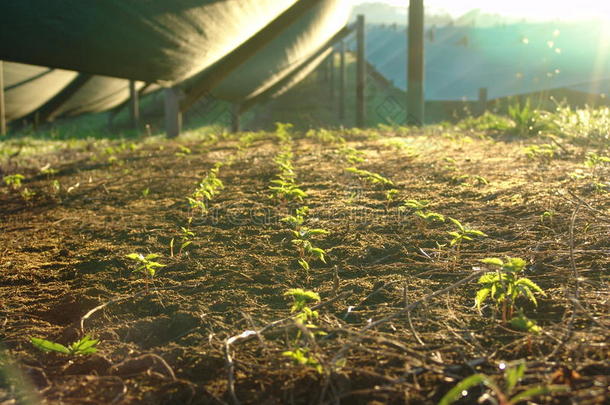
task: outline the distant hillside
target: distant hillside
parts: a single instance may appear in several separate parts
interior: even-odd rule
[[[484,13],[479,9],[475,9],[457,18],[454,18],[444,11],[433,9],[428,9],[426,15],[426,25],[444,26],[485,27],[490,27],[521,22],[521,19],[510,18],[495,14]],[[394,6],[385,3],[377,2],[364,3],[354,7],[352,19],[355,19],[358,14],[365,14],[368,23],[390,25],[394,24],[401,25],[407,25],[407,6],[402,7]]]

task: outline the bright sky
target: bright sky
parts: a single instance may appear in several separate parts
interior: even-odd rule
[[[521,17],[538,20],[547,20],[560,19],[564,20],[590,18],[603,18],[610,21],[610,0],[573,0],[569,1],[563,0],[465,0],[424,0],[425,6],[435,10],[443,10],[448,12],[453,16],[460,16],[471,10],[478,8],[485,12],[501,14],[512,17]],[[377,2],[381,2],[397,6],[407,6],[409,0],[354,0],[355,4]]]

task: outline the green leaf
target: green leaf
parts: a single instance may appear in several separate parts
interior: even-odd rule
[[[479,311],[481,310],[481,306],[482,304],[487,298],[490,294],[492,289],[488,288],[484,288],[477,291],[477,292],[475,300],[475,303]]]
[[[463,397],[463,392],[468,390],[473,387],[477,386],[481,384],[488,384],[491,382],[488,376],[481,374],[475,374],[468,377],[461,381],[457,384],[443,396],[438,405],[449,405]]]
[[[512,393],[517,384],[523,377],[526,368],[525,363],[521,363],[515,367],[509,368],[506,370],[505,375],[507,387],[506,391],[508,394]]]
[[[463,226],[461,222],[456,219],[449,217],[449,219],[452,223],[458,227],[461,232],[465,232],[466,230],[464,226]]]
[[[124,257],[134,260],[142,261],[143,257],[144,258],[141,254],[136,253],[132,253],[127,255]]]
[[[33,345],[39,349],[46,352],[57,352],[65,354],[70,354],[70,350],[68,348],[61,344],[42,339],[33,337],[29,339]]]
[[[504,263],[501,259],[497,258],[487,258],[480,260],[480,262],[485,264],[495,266],[501,267],[505,264]]]
[[[301,267],[305,270],[309,270],[310,269],[310,265],[309,264],[306,260],[302,259],[299,259],[298,262]]]
[[[524,391],[514,396],[510,400],[510,404],[516,404],[523,401],[542,395],[546,395],[555,392],[563,392],[570,391],[570,387],[563,385],[551,385],[549,386],[537,386]]]

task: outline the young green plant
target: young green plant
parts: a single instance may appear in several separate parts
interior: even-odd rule
[[[55,352],[68,355],[88,355],[98,352],[96,347],[100,340],[92,339],[88,336],[84,336],[83,338],[67,346],[54,342],[34,337],[30,338],[31,343],[37,348],[45,352]]]
[[[525,363],[522,362],[513,367],[509,367],[504,363],[500,363],[500,368],[505,370],[504,377],[505,382],[503,388],[490,376],[480,373],[469,376],[460,382],[445,394],[438,405],[449,405],[468,396],[471,388],[482,385],[491,390],[491,398],[489,394],[484,395],[488,399],[494,399],[493,403],[500,405],[515,405],[542,395],[546,395],[550,393],[557,392],[568,391],[569,387],[562,385],[538,385],[519,391],[518,385],[525,375],[526,367]],[[472,398],[468,403],[482,403],[483,395],[479,398]]]
[[[320,301],[320,297],[317,293],[297,288],[285,291],[284,296],[291,297],[293,301],[291,308],[291,313],[295,314],[293,318],[296,324],[299,329],[291,350],[285,351],[281,354],[291,359],[294,363],[313,368],[319,373],[323,373],[323,369],[322,365],[316,357],[312,355],[310,349],[301,344],[301,337],[305,331],[311,341],[315,341],[315,335],[321,336],[325,334],[314,322],[318,319],[319,313],[309,307],[310,303],[316,303]]]
[[[528,278],[519,276],[525,270],[526,264],[525,260],[518,258],[508,258],[504,261],[498,258],[487,258],[480,261],[496,270],[485,274],[477,281],[482,287],[476,292],[475,303],[480,312],[482,304],[489,298],[494,302],[496,308],[501,307],[503,323],[513,317],[516,301],[519,297],[525,297],[535,305],[537,305],[535,293],[546,295],[538,285]],[[515,321],[516,324],[520,321]]]

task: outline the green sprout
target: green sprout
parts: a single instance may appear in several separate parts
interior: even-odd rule
[[[514,405],[542,395],[546,395],[550,393],[568,391],[569,387],[562,385],[538,385],[518,392],[517,384],[523,379],[526,369],[526,364],[522,362],[513,367],[509,367],[504,363],[500,363],[500,369],[505,369],[504,379],[505,381],[503,390],[490,376],[480,373],[469,376],[460,382],[447,392],[440,401],[438,405],[449,405],[469,395],[468,390],[479,385],[483,385],[492,391],[495,398],[494,404],[503,405]],[[481,402],[473,398],[471,403]]]
[[[444,223],[445,221],[445,216],[439,213],[435,212],[429,212],[419,211],[419,210],[414,212],[414,215],[424,220],[424,221],[432,223],[437,222]]]
[[[306,206],[302,206],[304,207],[297,208],[295,214],[287,216],[281,219],[281,221],[287,224],[292,228],[296,230],[300,229],[300,227],[304,224],[305,218],[307,215],[310,208]]]
[[[11,175],[3,176],[3,180],[5,184],[15,190],[19,189],[22,185],[22,181],[26,178],[23,175],[19,174],[15,174]]]
[[[494,301],[496,307],[501,306],[503,323],[509,318],[513,317],[516,299],[522,296],[527,298],[535,305],[537,305],[535,293],[545,294],[541,288],[531,280],[527,278],[518,276],[525,270],[526,263],[525,260],[518,258],[509,258],[505,261],[497,258],[487,258],[480,261],[491,267],[496,268],[496,271],[487,273],[480,277],[478,283],[482,287],[476,292],[475,303],[476,307],[481,311],[481,305],[489,298]]]
[[[20,194],[24,201],[30,201],[36,194],[36,192],[30,190],[27,188],[23,188],[25,189],[21,190]]]
[[[539,334],[542,332],[542,328],[533,320],[530,319],[524,315],[522,310],[520,308],[518,316],[512,318],[509,322],[510,326],[514,329],[519,331],[531,333],[535,334]]]
[[[126,259],[127,258],[137,262],[136,272],[140,272],[152,279],[155,276],[157,268],[167,267],[163,264],[153,261],[161,256],[157,254],[149,254],[145,256],[141,254],[137,253],[133,253],[126,255]]]
[[[420,211],[424,209],[429,205],[429,201],[422,201],[411,199],[406,201],[405,201],[402,207],[401,206],[401,211],[408,210],[416,211]]]
[[[450,246],[455,246],[460,247],[463,241],[472,241],[474,237],[487,237],[488,235],[481,231],[475,229],[471,229],[466,227],[459,221],[453,218],[449,217],[449,220],[459,229],[456,231],[451,231],[447,233],[452,237],[450,242]]]
[[[284,293],[284,296],[292,297],[293,301],[291,308],[291,313],[295,314],[293,318],[297,325],[304,327],[306,331],[314,330],[314,333],[308,332],[312,340],[316,334],[319,336],[326,334],[322,331],[319,331],[317,326],[314,322],[319,316],[318,312],[309,307],[310,302],[316,303],[320,301],[320,297],[316,292],[308,291],[298,288],[293,288]],[[299,345],[302,332],[300,327],[293,345],[293,350],[284,351],[282,355],[290,358],[297,364],[314,368],[319,373],[323,373],[323,368],[320,362],[310,353],[310,349]]]
[[[195,237],[195,233],[191,231],[189,227],[180,227],[181,233],[179,239],[180,245],[178,255],[181,255],[184,250],[193,243],[191,239]],[[170,242],[170,253],[171,257],[174,257],[175,238],[172,238]]]
[[[200,209],[203,214],[207,212],[207,205],[218,193],[224,186],[223,182],[218,178],[218,174],[221,164],[217,163],[200,183],[195,191],[187,200],[191,209]]]
[[[346,171],[354,174],[364,181],[368,182],[374,185],[390,186],[394,186],[393,182],[387,178],[379,174],[364,170],[358,169],[354,167],[349,168],[345,169]]]
[[[281,201],[297,201],[302,202],[307,195],[299,186],[291,182],[286,181],[281,179],[275,179],[271,181],[274,185],[269,187],[269,189],[271,192],[270,198],[275,198]]]
[[[299,258],[298,263],[304,270],[308,271],[310,268],[310,263],[311,259],[316,258],[326,264],[326,252],[322,249],[314,246],[311,241],[311,237],[319,235],[327,235],[331,232],[323,229],[310,229],[302,226],[300,229],[292,231],[294,238],[291,242],[296,248],[299,254]]]
[[[386,204],[389,206],[395,199],[399,192],[399,190],[395,189],[389,189],[391,190],[387,190],[385,194]]]
[[[96,346],[100,340],[92,339],[88,336],[85,336],[81,339],[74,342],[67,347],[61,344],[38,338],[30,338],[31,343],[37,348],[45,352],[55,352],[70,355],[89,355],[97,352]]]
[[[350,147],[344,146],[338,150],[339,155],[341,155],[348,163],[353,164],[363,163],[365,160],[363,156],[366,155],[362,152]]]
[[[556,157],[558,152],[558,148],[552,144],[544,144],[540,145],[533,145],[525,148],[524,152],[527,157],[531,160],[537,160],[541,163],[549,163],[552,159]]]

